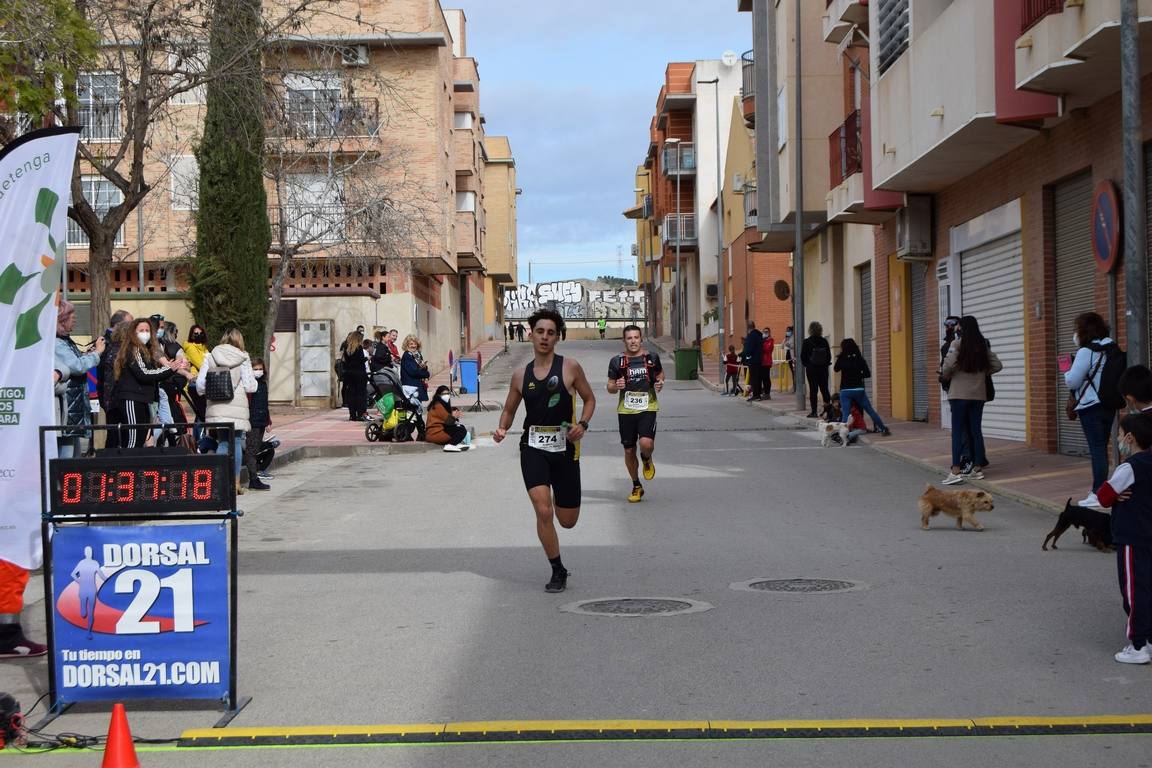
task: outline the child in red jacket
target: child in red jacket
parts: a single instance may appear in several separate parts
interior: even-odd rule
[[[735,396],[744,392],[739,383],[739,361],[733,345],[730,345],[725,360],[725,388],[724,395],[728,395]]]

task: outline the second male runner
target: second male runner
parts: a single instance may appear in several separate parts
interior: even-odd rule
[[[638,475],[642,464],[643,478],[649,481],[655,477],[655,467],[652,457],[656,427],[656,418],[659,407],[656,394],[663,388],[664,374],[658,355],[642,351],[642,331],[637,325],[627,325],[623,331],[624,354],[615,356],[609,364],[607,387],[609,393],[619,393],[617,410],[621,440],[624,450],[624,460],[633,485],[628,501],[634,503],[641,501],[645,491]],[[639,444],[639,460],[636,454]]]

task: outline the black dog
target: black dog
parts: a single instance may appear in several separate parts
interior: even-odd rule
[[[1068,499],[1055,527],[1046,536],[1042,549],[1046,551],[1050,541],[1052,550],[1057,550],[1056,541],[1070,526],[1082,529],[1083,543],[1090,544],[1103,553],[1112,550],[1111,515],[1092,509],[1075,505]]]

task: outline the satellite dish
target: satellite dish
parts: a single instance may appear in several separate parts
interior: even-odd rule
[[[721,61],[727,67],[732,67],[737,63],[738,59],[737,55],[734,51],[727,50],[722,54]]]

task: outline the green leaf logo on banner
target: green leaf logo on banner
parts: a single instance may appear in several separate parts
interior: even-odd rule
[[[16,324],[16,337],[15,350],[23,349],[34,345],[40,341],[42,337],[39,332],[39,316],[42,310],[52,297],[49,293],[39,304],[19,315]]]
[[[19,290],[26,283],[39,273],[33,273],[25,275],[13,264],[9,264],[0,274],[0,304],[12,305]]]

